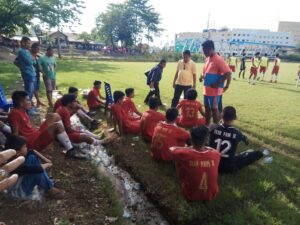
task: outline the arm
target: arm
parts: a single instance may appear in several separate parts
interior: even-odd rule
[[[52,161],[47,158],[37,151],[35,150],[33,150],[34,152],[40,160],[46,163],[48,163],[52,164]]]
[[[224,88],[224,92],[228,89],[231,81],[231,72],[228,72],[224,74],[219,81],[211,85],[212,88],[218,88],[221,83],[225,82],[226,79],[226,84]]]
[[[21,69],[20,64],[18,58],[18,56],[14,61],[14,65],[20,69]]]
[[[175,84],[178,77],[178,75],[179,71],[177,70],[174,77],[173,84],[173,88],[175,88]]]
[[[196,78],[197,80],[196,76],[197,77],[195,72],[193,75],[193,88],[196,89]]]
[[[204,117],[205,117],[205,114],[203,110],[203,109],[202,105],[199,109],[200,114]]]

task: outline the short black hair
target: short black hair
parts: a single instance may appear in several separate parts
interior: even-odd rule
[[[191,56],[191,54],[190,50],[184,50],[183,53],[183,55]]]
[[[164,59],[161,59],[159,63],[160,64],[166,64],[168,62]]]
[[[38,43],[33,43],[31,47],[33,49],[39,48],[40,46],[40,44]]]
[[[235,51],[233,54],[232,52],[232,56],[235,56],[236,55]]]
[[[148,104],[149,102],[149,108],[152,109],[156,109],[159,105],[159,101],[157,97],[152,97],[150,98]]]
[[[14,91],[12,94],[12,100],[14,107],[19,107],[22,100],[23,101],[28,95],[29,94],[25,91]]]
[[[266,54],[265,52],[265,56],[268,56],[267,52]]]
[[[99,85],[103,84],[102,83],[101,81],[97,80],[95,80],[93,84],[94,86]]]
[[[179,114],[178,109],[176,108],[169,108],[166,112],[166,117],[167,121],[171,122],[175,122]]]
[[[255,55],[256,57],[256,55],[260,55],[260,52],[256,52]]]
[[[62,106],[66,106],[76,100],[76,95],[74,94],[65,94],[62,98],[61,102]]]
[[[5,144],[5,149],[13,149],[17,151],[20,151],[23,146],[26,145],[26,139],[24,137],[15,135],[12,135],[8,137]]]
[[[125,96],[125,94],[121,91],[115,91],[113,94],[114,102],[116,103],[117,102]]]
[[[203,44],[202,42],[202,47],[205,49],[210,49],[215,50],[214,42],[212,40],[209,40],[205,41]]]
[[[236,110],[233,106],[226,106],[223,110],[223,120],[228,121],[236,120],[237,119]]]
[[[134,88],[127,88],[125,91],[126,96],[128,97],[132,94],[134,93]]]
[[[74,93],[78,92],[78,88],[74,87],[70,86],[72,87],[69,87],[68,92],[68,94],[76,94]]]
[[[25,36],[23,36],[21,40],[21,42],[24,42],[31,41],[29,37]]]
[[[52,46],[48,46],[46,50],[48,53],[48,51],[52,51],[53,49],[53,47]]]
[[[279,57],[279,53],[278,54],[277,52],[276,57]]]
[[[188,100],[196,100],[198,96],[198,94],[196,90],[192,88],[191,88],[189,89],[188,90],[186,96]]]
[[[205,126],[199,126],[197,127],[193,127],[190,132],[191,136],[192,142],[198,145],[205,145],[209,135],[209,129]]]

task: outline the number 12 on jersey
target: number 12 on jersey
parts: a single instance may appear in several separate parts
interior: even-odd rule
[[[226,154],[231,148],[231,142],[227,140],[217,139],[216,138],[215,142],[217,145],[217,149],[221,154],[222,157],[226,158],[230,157],[228,156],[230,155]]]

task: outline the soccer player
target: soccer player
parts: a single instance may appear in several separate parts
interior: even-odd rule
[[[87,104],[89,108],[89,111],[97,110],[105,107],[105,98],[101,96],[101,95],[100,91],[102,82],[97,80],[95,81],[94,82],[94,86],[90,92],[88,93],[87,100]]]
[[[132,118],[134,120],[139,119],[137,120],[141,119],[142,114],[136,107],[133,101],[132,102],[133,97],[134,99],[135,93],[133,88],[127,88],[125,91],[126,96],[122,104],[122,106],[124,110],[129,116],[129,118]]]
[[[236,53],[232,53],[232,56],[229,57],[229,61],[228,64],[231,70],[233,79],[235,80],[236,79],[235,74],[237,66],[238,61],[236,55]]]
[[[300,65],[299,68],[296,80],[296,87],[298,87],[300,83]]]
[[[165,116],[162,113],[158,112],[159,103],[159,99],[155,97],[150,97],[148,102],[149,104],[149,110],[145,111],[142,116],[141,121],[141,135],[145,141],[147,141],[151,142],[152,140],[153,135],[154,131],[155,128],[158,123],[165,120]]]
[[[151,154],[153,159],[166,162],[172,161],[172,157],[171,157],[169,149],[176,146],[183,147],[190,142],[190,135],[185,129],[181,128],[176,125],[176,121],[178,116],[178,110],[175,108],[171,108],[166,111],[166,122],[161,122],[155,127],[151,147]]]
[[[252,58],[251,62],[251,66],[249,79],[248,83],[254,85],[255,85],[256,78],[258,73],[258,69],[260,64],[260,60],[259,59],[260,53],[258,52],[256,52],[254,57]],[[253,76],[253,80],[251,81],[252,76]]]
[[[205,113],[206,125],[209,125],[211,121],[211,115],[213,115],[213,119],[214,123],[218,123],[220,119],[218,107],[220,102],[220,97],[229,87],[231,80],[231,71],[224,59],[215,52],[214,42],[210,40],[203,42],[202,46],[204,54],[207,58],[205,63],[204,72],[204,97]],[[226,80],[226,85],[223,84]]]
[[[47,95],[48,103],[50,107],[53,107],[52,96],[53,90],[57,89],[56,88],[56,68],[57,66],[56,61],[54,56],[54,52],[52,47],[48,47],[44,56],[40,57],[39,62],[45,85]]]
[[[259,73],[260,73],[258,78],[256,79],[259,80],[264,81],[264,77],[269,65],[269,62],[268,55],[266,52],[265,55],[261,58],[260,63],[260,68]]]
[[[216,150],[205,146],[208,140],[209,134],[208,128],[204,126],[200,126],[191,129],[192,147],[184,148],[180,147],[176,147],[170,148],[170,151],[172,158],[176,163],[176,168],[178,177],[180,181],[181,191],[185,198],[190,201],[200,201],[205,202],[210,201],[216,197],[219,191],[218,184],[218,168],[220,160],[220,153]]]
[[[243,51],[242,55],[240,67],[239,77],[240,79],[240,76],[243,72],[243,79],[245,79],[246,64],[246,53],[244,52]]]
[[[274,83],[277,83],[278,79],[278,74],[280,69],[280,65],[281,61],[279,57],[279,54],[276,54],[276,56],[274,66],[272,72],[270,83],[272,83],[274,80]]]
[[[68,94],[64,95],[61,101],[62,106],[57,109],[56,112],[60,116],[66,131],[72,143],[80,143],[84,142],[88,144],[99,145],[103,143],[101,141],[96,139],[94,135],[89,135],[92,133],[89,133],[78,131],[72,128],[71,123],[71,116],[77,112],[79,107],[76,99],[76,95],[72,94]]]
[[[181,115],[179,118],[178,122],[177,122],[179,126],[189,128],[196,126],[202,125],[206,125],[204,117],[200,118],[198,117],[199,111],[202,116],[206,116],[203,110],[202,105],[199,101],[196,100],[198,95],[196,90],[191,88],[187,92],[187,99],[182,100],[178,105],[177,108],[179,111],[181,108]]]
[[[246,151],[236,155],[236,150],[238,146],[239,142],[243,141],[244,143],[248,145],[248,138],[244,135],[234,127],[234,123],[237,118],[236,112],[235,108],[231,106],[226,106],[223,111],[223,124],[217,125],[211,130],[210,135],[209,146],[216,149],[220,151],[221,155],[221,160],[219,168],[219,172],[224,173],[233,173],[254,162],[261,158],[264,154],[260,151]]]
[[[12,135],[23,136],[26,138],[26,143],[28,148],[37,150],[42,151],[56,139],[62,144],[67,151],[66,157],[75,158],[82,158],[82,155],[76,151],[73,147],[67,134],[65,130],[59,115],[55,113],[51,114],[48,114],[45,120],[38,129],[32,127],[29,117],[27,113],[31,106],[31,102],[29,98],[28,93],[24,91],[15,91],[12,95],[12,99],[14,107],[9,114],[9,122],[12,129]]]
[[[141,121],[139,120],[133,120],[129,117],[128,113],[125,112],[122,106],[125,94],[121,91],[115,91],[113,94],[114,99],[114,103],[111,108],[113,117],[113,118],[115,129],[118,125],[120,137],[124,135],[122,134],[139,134],[140,132],[141,124],[140,126]]]

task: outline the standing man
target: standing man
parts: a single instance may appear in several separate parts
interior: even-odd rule
[[[206,125],[209,125],[211,120],[211,116],[213,116],[213,122],[217,124],[220,120],[219,112],[218,108],[220,99],[222,95],[229,87],[231,80],[231,71],[224,59],[215,52],[214,42],[210,40],[206,40],[202,45],[204,55],[207,57],[205,64],[204,71],[204,99],[205,111]],[[201,76],[200,80],[201,82],[203,78]],[[223,85],[226,80],[226,86]]]
[[[260,52],[257,52],[253,58],[252,58],[251,62],[251,66],[249,79],[248,83],[253,85],[257,84],[254,82],[256,82],[256,78],[258,73],[258,69],[260,65],[260,59],[259,61]],[[251,81],[252,76],[253,76],[253,80]]]
[[[228,63],[232,73],[233,80],[237,79],[236,78],[235,74],[237,66],[237,62],[238,64],[237,60],[236,53],[232,53],[232,56],[229,57],[229,61]]]
[[[46,90],[49,107],[53,107],[52,97],[52,93],[56,88],[56,61],[54,55],[53,49],[52,47],[48,47],[46,51],[46,54],[39,59],[39,63],[41,67],[41,72],[42,72]]]
[[[260,63],[260,68],[259,73],[260,73],[258,78],[256,79],[259,80],[264,81],[264,77],[269,65],[269,61],[267,53],[265,53],[265,55],[261,58]]]
[[[275,62],[272,72],[270,83],[272,83],[274,79],[274,83],[277,83],[278,79],[278,75],[280,67],[281,59],[280,61],[279,54],[276,54]]]
[[[172,100],[172,104],[171,107],[175,107],[178,105],[181,94],[184,92],[184,98],[186,98],[186,94],[187,90],[191,88],[196,89],[196,65],[191,59],[191,54],[189,50],[185,50],[183,53],[183,59],[178,62],[177,69],[174,79],[173,84],[174,92],[174,96]]]
[[[159,64],[152,68],[148,74],[147,79],[147,84],[148,86],[149,84],[150,90],[144,101],[144,103],[148,105],[149,104],[149,100],[154,94],[158,101],[159,106],[163,105],[161,100],[160,95],[159,83],[162,77],[163,70],[166,66],[166,60],[164,60],[162,59]]]
[[[245,79],[246,62],[246,54],[244,50],[242,53],[240,68],[239,77],[239,79],[242,73],[243,73],[242,78]]]

